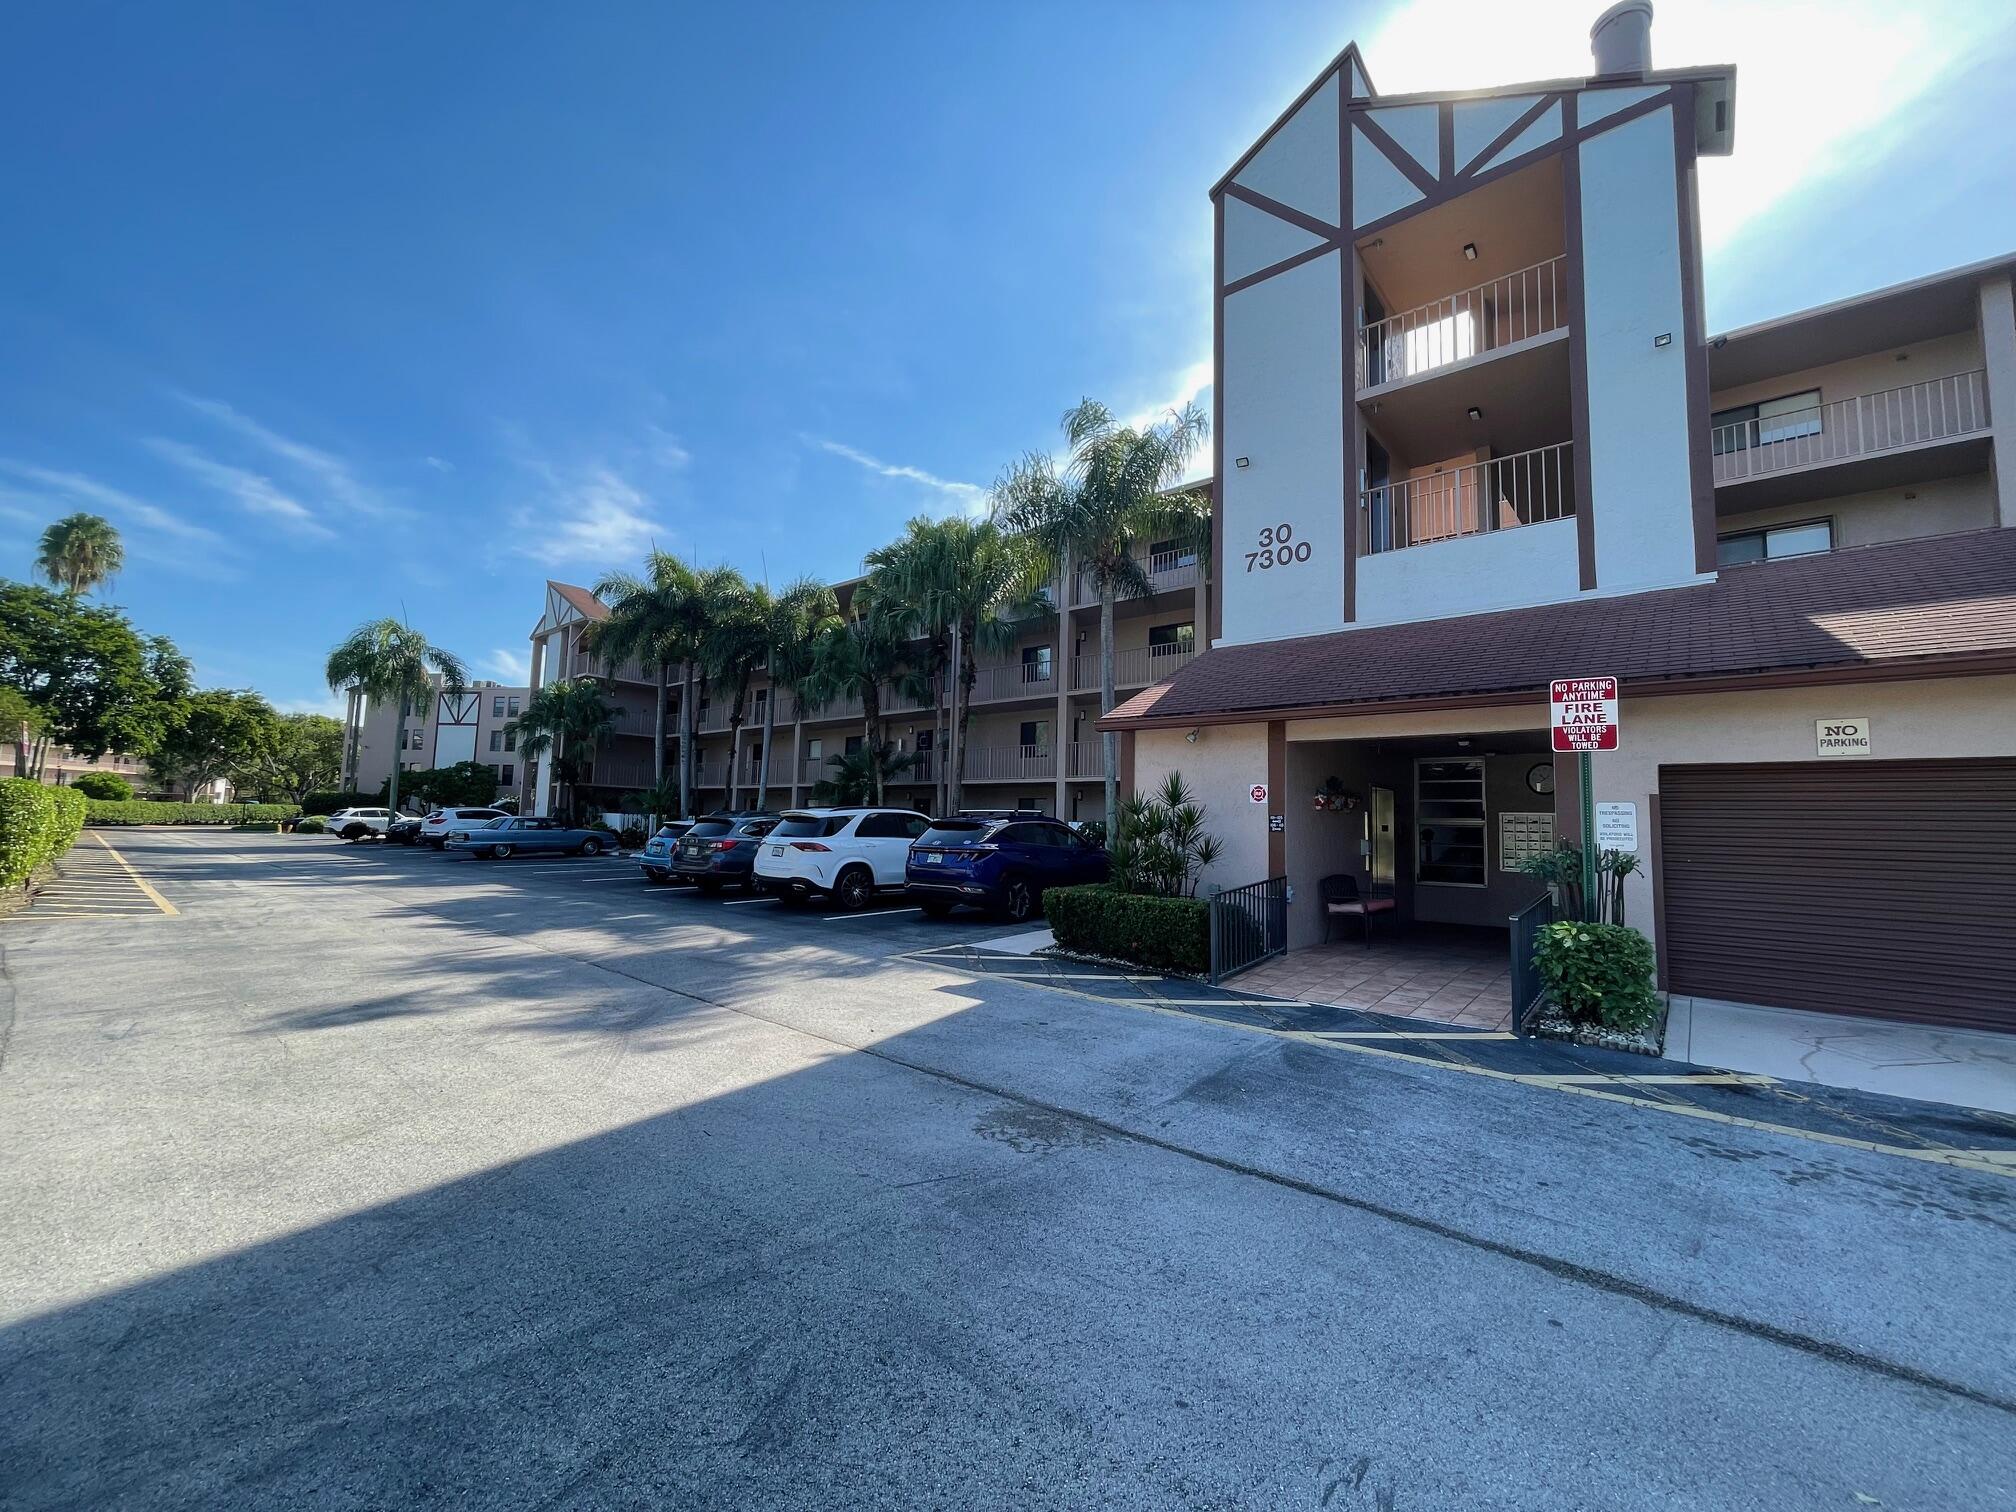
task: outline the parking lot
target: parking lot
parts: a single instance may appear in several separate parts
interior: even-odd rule
[[[307,837],[115,831],[63,899],[0,923],[6,1019],[0,1190],[0,1452],[9,1507],[1115,1506],[1977,1508],[2008,1506],[2016,1477],[2016,1340],[2003,1298],[2015,1219],[2009,1177],[1578,1097],[1383,1053],[1333,1054],[1308,1041],[1098,996],[1107,983],[1008,960],[1008,925],[964,914],[939,923],[890,904],[857,916],[645,885],[627,859],[477,861]]]

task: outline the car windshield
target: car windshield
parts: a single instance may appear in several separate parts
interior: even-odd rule
[[[725,819],[702,819],[694,823],[686,833],[690,838],[715,838],[727,836],[732,833],[735,827],[733,822]]]
[[[917,843],[925,846],[974,844],[982,840],[994,821],[946,819],[935,821]]]
[[[479,826],[484,829],[497,829],[505,827],[509,816],[499,816]]]
[[[661,826],[657,832],[657,838],[675,838],[686,833],[691,826],[684,823],[668,823]]]
[[[849,822],[851,815],[829,815],[789,814],[778,823],[769,836],[773,840],[829,837],[835,834]]]

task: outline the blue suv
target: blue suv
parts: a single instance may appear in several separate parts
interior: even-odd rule
[[[702,892],[714,892],[731,882],[753,887],[753,868],[760,841],[778,822],[777,814],[723,813],[699,818],[675,843],[671,873],[674,879],[694,882]]]
[[[1109,861],[1105,850],[1059,821],[1039,814],[969,815],[937,820],[909,849],[905,887],[929,917],[943,917],[962,904],[993,910],[1016,922],[1027,922],[1039,915],[1041,895],[1047,888],[1108,881]]]

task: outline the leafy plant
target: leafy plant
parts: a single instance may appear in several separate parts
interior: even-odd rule
[[[113,801],[129,800],[134,796],[134,789],[125,779],[113,773],[96,771],[86,771],[75,777],[69,785],[86,798]]]
[[[1103,820],[1088,820],[1079,822],[1078,827],[1079,831],[1088,842],[1102,847],[1106,846],[1108,837],[1107,828]]]
[[[422,709],[434,695],[436,678],[445,692],[458,695],[467,686],[467,667],[454,653],[433,644],[411,627],[389,617],[363,624],[331,652],[324,669],[331,692],[356,689],[372,701],[389,702],[398,713],[394,721],[394,751],[404,750],[407,709]],[[387,806],[397,810],[401,769],[395,758],[389,777]]]
[[[86,821],[89,801],[85,794],[68,787],[57,787],[50,790],[55,806],[52,857],[62,855],[75,843]]]
[[[418,770],[406,774],[407,791],[410,798],[445,807],[490,805],[498,785],[497,774],[484,764],[471,760],[445,767]]]
[[[1108,883],[1047,889],[1042,895],[1045,914],[1057,943],[1065,949],[1161,969],[1202,976],[1209,970],[1209,904],[1199,899],[1123,892]]]
[[[190,691],[190,664],[167,639],[142,635],[120,612],[26,583],[0,583],[0,686],[14,696],[0,701],[10,722],[3,734],[17,741],[15,776],[42,776],[47,752],[59,746],[88,759],[113,750],[145,755],[158,745]]]
[[[300,812],[293,804],[222,804],[166,802],[139,800],[116,802],[88,800],[87,822],[94,826],[173,824],[230,825],[253,823],[271,824],[293,817]]]
[[[648,837],[644,826],[634,822],[624,825],[620,835],[620,843],[624,848],[635,849],[640,848],[645,844]]]
[[[888,781],[915,766],[917,762],[916,754],[898,752],[891,742],[877,746],[863,745],[854,751],[828,757],[829,775],[815,784],[809,796],[815,805],[852,806],[879,804]]]
[[[520,754],[529,762],[551,751],[556,780],[568,796],[564,808],[571,813],[574,787],[604,738],[612,732],[624,713],[620,706],[609,706],[597,681],[586,676],[547,684],[531,694],[519,718],[506,728],[517,731]]]
[[[11,888],[22,884],[44,865],[66,853],[81,832],[89,800],[72,788],[48,786],[28,778],[0,778],[0,886]]]
[[[1583,853],[1579,847],[1563,842],[1550,852],[1527,858],[1518,865],[1521,872],[1544,882],[1556,891],[1564,913],[1572,919],[1584,920],[1589,914],[1584,895]],[[1640,858],[1635,852],[1610,849],[1597,856],[1597,896],[1595,900],[1595,921],[1619,926],[1625,923],[1624,878],[1640,869]]]
[[[300,804],[301,811],[308,815],[329,815],[346,808],[365,806],[377,806],[380,801],[378,794],[344,791],[319,791],[308,794]]]
[[[72,599],[116,575],[124,566],[123,546],[117,530],[102,517],[87,513],[74,513],[48,526],[40,539],[36,570]]]
[[[1155,792],[1134,795],[1120,805],[1117,833],[1111,847],[1111,880],[1122,892],[1177,897],[1194,897],[1200,871],[1222,855],[1222,844],[1204,830],[1205,807],[1198,803],[1177,772],[1171,771]]]
[[[1546,925],[1536,932],[1535,965],[1556,1006],[1572,1021],[1634,1031],[1646,1028],[1656,1018],[1659,1006],[1655,982],[1656,961],[1651,941],[1637,931],[1622,925],[1568,920]]]
[[[305,815],[294,824],[292,832],[296,834],[305,834],[318,835],[327,833],[328,825],[326,817],[319,815]]]

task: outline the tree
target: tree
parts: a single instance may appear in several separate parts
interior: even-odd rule
[[[41,537],[36,569],[46,580],[74,598],[113,577],[124,565],[123,546],[117,530],[104,518],[87,513],[74,513],[48,526]]]
[[[498,774],[485,764],[470,760],[446,767],[420,770],[407,774],[407,788],[410,796],[429,804],[442,807],[471,806],[489,806],[496,796]]]
[[[880,805],[888,781],[915,766],[917,759],[914,753],[898,753],[891,742],[876,744],[865,742],[857,750],[829,757],[827,775],[814,785],[810,797],[815,804],[844,806]]]
[[[703,590],[706,606],[706,627],[700,640],[700,664],[710,684],[730,695],[729,736],[728,807],[736,808],[740,727],[745,723],[750,681],[767,656],[766,629],[767,592],[750,585],[737,570],[723,567],[703,573]]]
[[[881,688],[900,669],[907,635],[908,616],[901,606],[885,601],[870,582],[859,585],[852,594],[846,613],[822,632],[813,646],[812,665],[803,685],[803,696],[817,704],[858,696],[863,707],[865,746],[875,751],[884,748]],[[872,803],[883,803],[887,770],[876,764],[872,773]]]
[[[1171,771],[1156,792],[1133,795],[1120,806],[1119,823],[1111,849],[1112,881],[1121,891],[1193,898],[1201,871],[1216,862],[1224,851],[1221,843],[1203,830],[1205,811],[1177,772]]]
[[[1086,398],[1062,418],[1071,454],[1061,474],[1047,455],[1032,452],[1005,472],[994,487],[995,518],[1030,536],[1054,570],[1068,563],[1088,575],[1100,594],[1101,715],[1114,708],[1114,601],[1149,594],[1153,588],[1136,548],[1170,534],[1193,536],[1205,511],[1195,494],[1175,489],[1208,428],[1204,414],[1193,405],[1141,429],[1119,425],[1104,405]],[[1110,834],[1118,831],[1118,736],[1102,732],[1106,822]]]
[[[438,675],[446,692],[461,693],[467,684],[467,669],[460,657],[428,642],[421,633],[390,617],[365,623],[338,645],[327,659],[325,672],[331,691],[358,690],[368,699],[388,702],[395,710],[394,761],[388,783],[388,807],[397,812],[400,774],[397,752],[404,751],[406,720],[410,710],[423,708],[434,693],[433,679]]]
[[[558,783],[568,791],[564,811],[572,813],[573,791],[585,764],[583,755],[591,755],[602,739],[612,732],[623,711],[606,703],[595,679],[582,677],[549,683],[531,694],[519,718],[506,728],[517,731],[519,752],[530,762],[551,751]]]
[[[76,775],[70,785],[87,798],[105,801],[126,801],[132,799],[135,790],[125,779],[112,772],[89,770]]]
[[[51,745],[61,745],[88,759],[110,752],[150,755],[171,722],[177,702],[191,691],[189,663],[166,638],[141,635],[121,613],[108,607],[82,605],[70,596],[25,583],[0,583],[0,687],[14,691],[22,703],[0,713],[9,719],[6,732],[17,739],[16,776],[39,776]]]
[[[301,713],[277,716],[268,742],[245,770],[244,777],[263,796],[302,804],[309,793],[331,789],[341,780],[344,728],[342,721],[326,715]]]
[[[148,755],[149,766],[163,785],[180,785],[191,799],[219,778],[236,781],[254,770],[277,734],[279,717],[263,697],[250,691],[216,689],[199,692],[181,701],[173,724]]]
[[[681,667],[678,813],[690,812],[690,753],[693,741],[692,670],[707,619],[701,577],[671,553],[653,550],[646,560],[645,576],[611,572],[595,585],[594,592],[609,608],[608,618],[591,628],[587,637],[590,650],[616,664],[636,660],[655,671],[656,698],[653,778],[659,793],[666,791],[665,759],[669,677],[674,664]]]
[[[769,690],[765,703],[762,749],[759,759],[755,807],[761,811],[767,804],[777,705],[785,692],[797,693],[811,673],[817,637],[839,624],[837,601],[831,589],[811,578],[800,578],[774,597],[765,594],[764,633]]]

